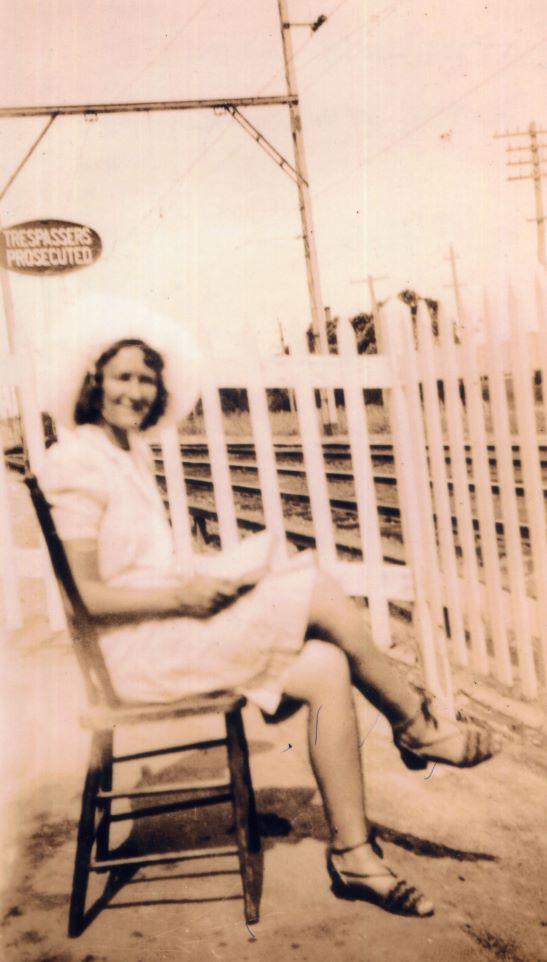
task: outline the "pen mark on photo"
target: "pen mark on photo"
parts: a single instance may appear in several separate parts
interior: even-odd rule
[[[321,705],[320,705],[317,711],[316,719],[315,724],[315,744],[317,744],[318,732],[319,715],[321,710],[323,706]]]
[[[371,733],[375,727],[382,713],[378,712],[373,722],[364,736],[359,743],[359,747],[362,747]]]

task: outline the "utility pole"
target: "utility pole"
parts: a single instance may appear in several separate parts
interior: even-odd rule
[[[536,128],[536,124],[532,120],[527,131],[517,131],[493,134],[495,139],[504,139],[518,137],[529,137],[529,145],[508,146],[506,151],[510,153],[521,152],[530,152],[528,158],[507,161],[507,166],[515,166],[520,167],[528,165],[532,166],[531,172],[509,176],[507,180],[534,180],[534,189],[536,216],[527,219],[536,223],[537,235],[537,255],[539,263],[546,267],[545,220],[542,192],[542,177],[546,176],[547,171],[542,170],[541,164],[547,162],[547,158],[543,158],[540,152],[547,149],[547,143],[538,143],[538,136],[547,134],[547,130]]]
[[[289,350],[286,343],[282,324],[280,320],[278,320],[278,325],[282,355],[288,354]],[[293,388],[288,388],[287,391],[290,412],[293,413],[296,409],[296,402]]]
[[[457,269],[456,260],[456,256],[453,245],[449,244],[449,257],[444,259],[450,261],[452,279],[452,283],[443,286],[453,288],[456,307],[456,313],[459,330],[463,325],[464,306],[461,291],[461,284]]]
[[[369,274],[367,277],[367,284],[370,298],[376,342],[376,349],[378,353],[382,353],[383,347],[383,342],[379,307],[375,290],[375,280],[381,278],[376,278]]]
[[[389,279],[388,275],[375,276],[368,274],[367,277],[351,281],[351,283],[366,283],[368,287],[376,342],[376,348],[378,353],[382,353],[382,335],[381,326],[380,307],[376,295],[375,286],[375,282]]]
[[[279,14],[290,120],[294,151],[295,167],[298,175],[296,181],[298,192],[309,297],[310,301],[312,334],[318,336],[321,354],[329,354],[326,326],[326,317],[322,299],[319,270],[312,215],[310,192],[302,129],[302,124],[298,100],[293,46],[288,11],[287,0],[278,0]],[[333,391],[322,389],[320,393],[322,418],[326,435],[331,435],[335,429],[337,417]],[[291,26],[303,26],[295,23]]]

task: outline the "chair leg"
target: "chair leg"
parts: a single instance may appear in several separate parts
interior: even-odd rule
[[[113,730],[98,732],[99,750],[101,757],[101,789],[105,791],[111,791],[113,782]],[[97,860],[103,860],[109,858],[109,841],[110,819],[112,804],[108,799],[100,804],[102,812],[97,829]]]
[[[226,714],[227,750],[232,784],[235,825],[243,889],[245,918],[247,924],[257,923],[259,917],[259,908],[261,881],[261,848],[254,794],[251,778],[247,743],[240,709]]]
[[[95,837],[95,818],[97,807],[97,793],[101,784],[102,774],[102,752],[101,737],[100,733],[95,733],[92,739],[89,765],[84,785],[76,849],[72,889],[69,912],[68,936],[72,938],[79,937],[84,927],[85,906],[89,875],[89,865]]]

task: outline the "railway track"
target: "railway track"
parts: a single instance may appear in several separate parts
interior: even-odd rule
[[[189,497],[198,490],[211,494],[211,505],[190,503],[191,512],[196,519],[201,512],[202,518],[214,521],[216,517],[212,497],[213,491],[207,445],[202,442],[181,444],[181,453]],[[278,476],[305,480],[306,474],[301,446],[293,443],[275,445]],[[353,472],[337,467],[328,467],[328,462],[351,460],[349,444],[326,442],[323,449],[327,480],[333,483],[353,482]],[[250,442],[233,442],[228,444],[229,468],[234,473],[252,474],[258,479],[258,465],[251,457],[254,453],[254,445]],[[393,447],[389,442],[371,444],[372,463],[394,464]],[[309,495],[303,491],[280,489],[280,495],[285,505],[300,505],[303,511],[309,506]],[[357,504],[355,498],[336,495],[329,499],[331,510],[357,514]],[[261,494],[260,484],[233,480],[232,487],[234,493],[258,500]],[[383,518],[393,522],[400,521],[399,505],[377,502],[378,513]],[[296,530],[286,532],[296,544],[305,546],[314,542],[313,536],[301,527]],[[374,485],[395,488],[397,484],[396,474],[374,472]],[[7,463],[14,470],[23,471],[22,455],[19,449],[13,448],[5,453]],[[161,485],[165,482],[160,445],[152,445],[157,478]],[[238,508],[242,526],[254,529],[261,527],[254,511],[245,515]],[[522,522],[519,526],[521,536],[525,541],[530,538],[528,525]],[[360,553],[357,545],[339,543],[340,550]],[[504,535],[504,526],[502,520],[495,520],[497,535]],[[515,483],[515,493],[522,498],[526,492],[522,484]],[[492,480],[491,487],[492,493],[497,496],[500,492],[500,485]],[[491,465],[496,466],[495,445],[488,445],[489,450],[495,453],[489,460]],[[473,518],[474,530],[480,530],[479,519]],[[191,474],[192,469],[204,470],[206,475]],[[547,461],[540,456],[540,466],[547,469]],[[469,492],[475,493],[475,484],[469,480]],[[520,467],[520,458],[513,458],[514,467]],[[452,514],[452,524],[457,529],[457,517]],[[447,481],[449,491],[453,492],[453,481]],[[444,461],[450,465],[451,459],[448,453]],[[513,444],[513,451],[518,452],[520,447]],[[547,488],[543,487],[543,495],[547,498]],[[401,558],[389,558],[401,564]],[[547,453],[547,448],[542,446],[539,451]],[[390,538],[397,534],[390,529]],[[473,463],[470,455],[465,461]],[[343,522],[348,527],[348,520],[344,517]],[[300,461],[300,466],[293,462]]]
[[[210,477],[198,476],[188,473],[194,468],[204,469],[210,473],[210,461],[202,455],[208,451],[206,444],[181,445],[186,480],[189,490],[201,489],[213,492],[213,484]],[[249,460],[249,455],[255,451],[251,443],[238,443],[228,445],[230,459],[228,463],[231,472],[251,473],[258,478],[258,467],[256,461]],[[302,447],[295,445],[278,445],[276,449],[277,475],[305,479],[305,467],[282,463],[286,458],[303,460]],[[350,460],[351,454],[348,445],[326,443],[323,450],[325,462],[336,460]],[[394,463],[392,444],[380,443],[371,445],[372,462]],[[357,513],[357,504],[355,498],[335,496],[329,499],[331,509]],[[232,490],[238,494],[260,497],[260,485],[232,480]],[[307,493],[280,489],[280,496],[285,503],[295,502],[304,505],[310,505]],[[329,468],[326,463],[326,478],[333,482],[353,482],[353,475],[351,471]],[[397,505],[377,502],[378,513],[381,517],[396,520],[400,520],[400,511]],[[375,485],[394,487],[398,483],[395,474],[375,473],[373,479]],[[525,540],[530,539],[529,526],[522,522],[519,526],[521,537]],[[504,523],[497,519],[495,523],[497,535],[504,535]],[[515,484],[515,493],[522,498],[526,492],[522,484]],[[500,485],[494,480],[491,484],[492,493],[497,496],[500,492]],[[472,518],[475,531],[480,531],[480,524],[477,518]],[[476,485],[470,480],[468,484],[471,493],[475,492]],[[449,491],[453,493],[454,483],[449,479],[447,483]],[[452,524],[457,529],[457,516],[451,515]],[[520,457],[513,460],[515,468],[520,466]],[[543,468],[547,468],[547,460],[540,459]],[[161,458],[156,457],[157,468],[161,467]],[[496,465],[496,457],[489,459],[491,464]],[[543,487],[543,495],[547,498],[547,488]],[[495,453],[495,447],[489,444],[489,449]],[[162,480],[161,468],[156,474]],[[518,452],[518,445],[513,445],[513,450]],[[448,455],[445,459],[449,465],[451,460]],[[238,454],[242,456],[242,460],[237,459]],[[466,461],[473,462],[470,456]]]

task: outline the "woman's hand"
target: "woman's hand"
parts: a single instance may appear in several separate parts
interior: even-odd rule
[[[83,601],[90,614],[104,618],[113,617],[128,619],[178,615],[197,618],[207,618],[229,605],[245,590],[250,590],[247,586],[243,587],[233,581],[209,576],[197,575],[182,579],[173,587],[131,588],[109,586],[102,581],[99,570],[97,543],[90,539],[81,539],[64,542],[68,560]]]
[[[197,574],[181,581],[180,588],[175,589],[176,609],[181,615],[196,618],[206,618],[229,606],[241,593],[240,585],[230,580]]]

